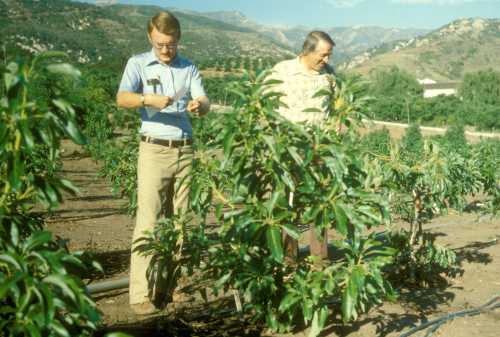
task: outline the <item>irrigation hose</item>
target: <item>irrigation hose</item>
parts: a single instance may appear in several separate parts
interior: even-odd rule
[[[473,316],[480,314],[484,312],[493,310],[500,307],[500,294],[495,296],[487,302],[481,306],[473,309],[469,309],[460,311],[453,313],[448,314],[442,317],[429,321],[418,326],[413,328],[407,332],[400,335],[400,337],[407,337],[421,330],[431,327],[424,337],[429,337],[441,326],[445,323],[458,317]]]
[[[125,277],[120,279],[114,280],[105,281],[93,284],[88,285],[86,288],[87,293],[91,295],[112,290],[128,288],[129,284],[129,277]]]
[[[86,291],[88,294],[93,295],[98,293],[105,292],[113,290],[124,289],[129,287],[129,277],[124,277],[120,279],[104,281],[96,283],[91,284],[86,287]],[[300,254],[306,254],[309,250],[309,246],[300,246],[299,250]],[[328,246],[333,247],[333,244]]]

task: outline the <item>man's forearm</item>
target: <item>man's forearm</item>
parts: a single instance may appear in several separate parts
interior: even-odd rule
[[[159,109],[163,109],[168,106],[172,103],[172,98],[168,96],[157,95],[153,94],[141,94],[129,92],[119,92],[117,95],[117,106],[124,108],[138,108],[146,106],[155,108]]]
[[[138,108],[144,106],[145,104],[143,100],[143,95],[141,94],[129,92],[119,92],[117,95],[116,99],[116,103],[118,107],[125,108]]]

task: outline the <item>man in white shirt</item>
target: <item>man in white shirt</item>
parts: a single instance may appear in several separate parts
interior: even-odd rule
[[[301,122],[319,124],[328,116],[328,97],[323,96],[313,97],[319,90],[335,90],[334,70],[329,63],[335,43],[327,33],[320,31],[312,31],[306,37],[301,54],[294,59],[282,61],[274,66],[269,78],[282,81],[271,89],[284,95],[280,99],[287,106],[280,106],[278,112],[287,119],[295,123]],[[328,255],[327,244],[327,232],[324,232],[320,240],[314,230],[310,230],[310,253],[325,259]],[[285,249],[287,256],[297,256],[298,250],[298,242],[287,235],[283,233]],[[305,111],[312,108],[319,111]]]

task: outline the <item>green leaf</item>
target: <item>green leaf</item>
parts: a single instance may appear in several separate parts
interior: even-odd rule
[[[336,223],[336,227],[339,233],[340,233],[345,236],[348,232],[348,220],[343,208],[343,205],[339,203],[335,203],[334,207]]]
[[[322,112],[322,110],[318,108],[307,108],[302,111],[303,112]]]
[[[52,102],[54,105],[62,111],[71,115],[74,114],[74,110],[71,104],[67,101],[63,99],[53,99]],[[57,118],[55,115],[54,118]]]
[[[314,311],[312,322],[312,324],[310,332],[308,336],[311,337],[315,337],[319,335],[323,329],[327,318],[328,316],[328,309],[326,306],[322,306],[319,310]]]
[[[11,185],[12,190],[16,190],[20,188],[22,181],[21,177],[24,176],[25,171],[24,168],[25,168],[19,157],[19,153],[16,153],[15,157],[13,158],[12,167],[10,168],[9,177],[9,181]]]
[[[12,265],[19,270],[24,270],[19,262],[15,257],[8,253],[4,254],[1,254],[0,256],[0,260]]]
[[[264,141],[266,143],[273,154],[275,156],[277,156],[277,153],[275,145],[276,145],[276,141],[274,137],[265,135],[261,137]],[[275,158],[275,160],[278,160],[278,158]]]
[[[354,305],[353,298],[349,295],[349,291],[345,290],[342,296],[342,306],[341,306],[343,321],[347,322],[351,319],[352,315],[352,311],[354,310]]]
[[[29,332],[30,336],[31,337],[41,337],[40,330],[40,328],[35,325],[31,323],[28,323],[25,327],[28,332]]]
[[[45,318],[45,323],[47,324],[53,320],[56,314],[56,302],[61,300],[56,297],[54,297],[52,292],[46,284],[41,284],[40,288],[41,294],[43,294],[44,301],[41,303],[45,303],[46,305],[44,312]],[[36,287],[35,289],[35,293],[37,291]]]
[[[59,182],[66,192],[77,193],[79,192],[79,189],[70,181],[66,179],[60,179]]]
[[[230,272],[226,274],[216,281],[215,286],[216,288],[220,288],[224,286],[232,275],[232,272]]]
[[[266,317],[266,322],[270,329],[277,330],[279,325],[276,315],[273,311],[268,311]]]
[[[69,57],[67,53],[59,51],[45,51],[40,53],[36,54],[32,61],[30,71],[31,71],[35,70],[38,64],[42,61],[50,59],[60,60],[61,59],[68,59]]]
[[[13,87],[20,82],[20,80],[19,76],[13,75],[15,74],[5,73],[4,76],[4,80],[6,91],[8,91]]]
[[[357,301],[359,290],[364,288],[365,279],[365,275],[364,268],[360,265],[358,265],[353,268],[351,275],[351,279],[355,286],[356,295],[354,297]]]
[[[67,133],[75,143],[81,145],[85,145],[86,141],[85,137],[82,132],[81,132],[73,121],[69,121],[65,126],[65,130]]]
[[[74,292],[70,287],[67,282],[69,281],[66,277],[59,275],[49,275],[42,280],[46,283],[49,283],[55,285],[61,289],[64,294],[74,301],[76,301],[76,297]]]
[[[92,261],[91,264],[93,268],[103,274],[105,273],[103,268],[101,264],[100,263],[96,261]]]
[[[134,337],[132,336],[124,333],[118,332],[112,332],[114,333],[109,333],[104,336],[105,337]]]
[[[347,284],[346,288],[343,293],[342,298],[342,302],[341,309],[344,322],[348,322],[356,315],[355,311],[355,307],[357,300],[358,294],[357,283],[351,278],[349,278]]]
[[[5,279],[3,279],[4,283],[1,285],[0,286],[0,298],[5,298],[5,294],[20,280],[25,277],[25,274],[20,272],[16,272],[13,278],[5,282]]]
[[[21,296],[17,301],[17,311],[20,312],[24,312],[25,309],[27,305],[31,302],[33,295],[33,291],[31,286],[31,282],[27,282],[28,284],[27,291],[21,295]]]
[[[247,96],[241,91],[234,88],[233,88],[228,91],[232,93],[233,93],[241,98],[241,99],[246,100],[247,100]]]
[[[302,312],[305,323],[312,319],[313,313],[313,305],[312,301],[308,299],[302,302]]]
[[[286,223],[282,225],[283,230],[291,237],[296,240],[298,240],[300,236],[299,230],[298,230],[297,226],[294,225],[289,223]]]
[[[81,72],[76,68],[70,64],[66,63],[59,63],[57,64],[52,64],[47,66],[47,70],[52,73],[56,74],[65,75],[69,76],[76,80],[77,79],[81,77]]]
[[[70,337],[70,335],[66,328],[58,321],[57,320],[53,320],[50,324],[50,328],[51,328],[55,331],[58,336],[66,337]]]
[[[283,83],[283,81],[275,79],[269,79],[271,80],[267,80],[262,83],[265,85],[274,85]]]
[[[320,90],[316,92],[313,96],[313,98],[324,96],[327,96],[331,94],[331,91],[324,89],[320,89]]]
[[[293,305],[301,300],[301,297],[297,296],[297,294],[293,293],[288,293],[282,300],[280,303],[279,309],[279,312],[284,313],[290,309]]]
[[[231,154],[232,146],[235,135],[235,133],[231,131],[233,130],[228,130],[225,135],[224,138],[224,156],[227,157]]]
[[[26,120],[25,119],[19,121],[19,127],[22,131],[22,134],[24,142],[26,146],[29,150],[32,150],[34,146],[34,141],[33,136]]]
[[[282,194],[279,190],[278,191],[274,191],[271,197],[268,201],[264,203],[264,205],[269,214],[272,215],[272,213],[275,207],[276,203],[279,199],[279,198]]]
[[[47,181],[45,182],[44,191],[47,198],[47,199],[51,205],[55,205],[59,200],[59,197],[57,192],[53,185]]]
[[[288,147],[287,149],[290,154],[296,163],[300,166],[302,166],[303,162],[302,158],[300,156],[297,151],[297,148],[293,146],[292,147]]]
[[[266,234],[267,244],[275,261],[280,262],[284,261],[283,260],[283,251],[281,235],[281,231],[279,227],[275,226],[269,226],[269,227],[266,232]]]
[[[43,232],[37,232],[33,233],[30,237],[29,236],[25,243],[24,249],[29,252],[42,245],[49,242],[52,238],[52,236],[51,232],[45,231],[41,231]]]
[[[288,187],[293,191],[295,190],[295,185],[293,181],[288,172],[284,171],[280,178],[283,182]]]
[[[18,246],[19,242],[19,231],[17,226],[15,223],[11,223],[10,238],[14,246]]]

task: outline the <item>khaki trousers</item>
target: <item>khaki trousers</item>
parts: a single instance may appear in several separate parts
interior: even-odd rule
[[[145,231],[153,232],[157,221],[164,217],[170,217],[187,206],[189,190],[185,184],[178,189],[175,183],[190,173],[191,169],[191,160],[179,160],[192,157],[193,151],[191,146],[172,148],[162,145],[140,142],[137,173],[138,177],[138,206],[136,220],[136,224],[133,235],[133,242],[144,236]],[[132,252],[131,258],[129,296],[130,305],[147,302],[151,302],[151,294],[156,285],[148,282],[146,274],[151,258],[141,256],[136,252]],[[132,244],[132,250],[136,246]]]

